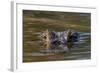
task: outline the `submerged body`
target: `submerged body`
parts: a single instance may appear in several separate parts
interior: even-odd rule
[[[69,28],[69,30],[61,32],[50,31],[46,30],[43,34],[43,40],[45,43],[46,49],[50,50],[50,49],[54,50],[53,49],[55,50],[54,53],[55,51],[57,52],[60,51],[58,52],[61,52],[61,50],[59,48],[63,48],[62,49],[62,52],[69,52],[70,48],[71,48],[70,43],[72,45],[73,42],[77,42],[79,39],[79,33],[71,30]],[[56,50],[55,47],[57,47],[58,45],[58,50],[59,51],[57,51]]]

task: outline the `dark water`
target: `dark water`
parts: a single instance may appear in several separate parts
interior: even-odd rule
[[[23,11],[23,62],[32,62],[47,61],[51,61],[68,60],[78,60],[91,59],[91,43],[90,22],[90,14],[80,13],[63,13],[55,12],[57,13],[46,12],[36,11],[34,14],[34,11]],[[69,28],[74,30],[78,32],[80,35],[79,41],[77,42],[70,42],[64,45],[51,45],[51,47],[47,45],[43,44],[46,42],[43,42],[40,38],[42,31],[45,31],[46,29],[58,31],[64,31],[68,29],[70,29]],[[52,15],[54,16],[49,16]],[[39,15],[40,13],[40,17]],[[54,15],[55,14],[57,15]],[[68,19],[65,19],[66,18]]]

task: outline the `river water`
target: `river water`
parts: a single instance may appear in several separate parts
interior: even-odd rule
[[[32,62],[37,61],[35,62],[40,61],[48,61],[63,60],[77,60],[90,59],[91,58],[90,55],[91,57],[90,41],[87,41],[87,39],[90,39],[90,33],[84,32],[79,32],[80,36],[79,41],[77,42],[71,43],[73,42],[67,43],[69,44],[64,45],[61,47],[60,48],[57,46],[54,48],[50,49],[50,47],[48,48],[45,46],[40,48],[42,49],[35,50],[30,52],[24,52],[24,58],[25,56],[24,60],[27,62]],[[36,45],[34,46],[38,45],[36,46],[41,46],[41,44],[39,44],[43,41],[32,41],[27,43],[31,45],[34,44]]]
[[[32,11],[24,10],[23,13],[23,61],[24,63],[29,62],[35,62],[48,61],[52,61],[69,60],[84,60],[91,59],[91,41],[90,22],[90,14],[86,13],[70,13],[54,12],[55,13],[51,12],[47,11],[48,12],[36,11]],[[51,45],[51,47],[49,47],[43,43],[45,43],[40,38],[42,31],[45,31],[47,29],[53,32],[53,30],[58,32],[63,31],[67,31],[65,30],[71,29],[77,31],[79,33],[80,37],[78,42],[70,42],[65,45]]]

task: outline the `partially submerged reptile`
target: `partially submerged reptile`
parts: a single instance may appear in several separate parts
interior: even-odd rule
[[[70,42],[77,42],[79,39],[79,33],[71,30],[72,29],[68,29],[67,31],[60,32],[50,31],[47,29],[44,33],[43,31],[42,37],[43,41],[47,42],[49,44],[57,44],[55,43],[64,44]]]

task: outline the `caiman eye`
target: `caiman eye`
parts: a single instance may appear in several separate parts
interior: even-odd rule
[[[45,36],[42,38],[46,39],[48,37]]]

